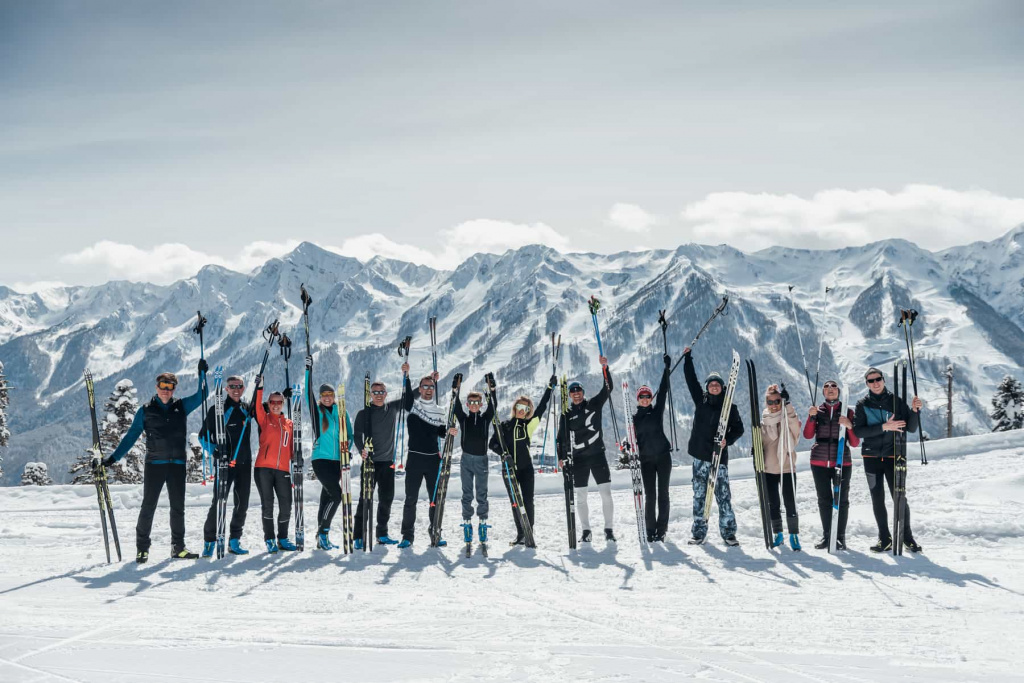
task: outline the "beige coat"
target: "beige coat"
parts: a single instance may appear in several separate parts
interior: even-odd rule
[[[781,430],[783,411],[772,413],[766,407],[762,414],[762,425],[763,445],[765,460],[765,471],[774,474],[781,474],[780,462],[785,462],[785,473],[795,472],[796,456],[796,447],[801,430],[801,422],[792,403],[785,406],[788,420],[789,430],[787,446],[789,451],[788,455],[783,452],[782,447]]]

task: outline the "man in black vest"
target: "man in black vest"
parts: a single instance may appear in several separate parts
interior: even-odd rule
[[[151,542],[150,535],[154,515],[161,491],[166,483],[168,491],[172,545],[171,557],[178,559],[195,559],[199,556],[185,548],[184,502],[186,475],[187,415],[201,405],[206,386],[207,362],[201,359],[198,366],[199,387],[194,394],[183,399],[173,398],[178,381],[174,373],[161,373],[156,380],[157,393],[149,402],[139,408],[128,431],[112,454],[103,461],[108,467],[123,457],[134,445],[140,435],[145,431],[147,452],[144,470],[144,494],[136,530],[137,563],[145,563],[148,559]]]

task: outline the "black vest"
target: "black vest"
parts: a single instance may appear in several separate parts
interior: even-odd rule
[[[173,399],[167,407],[160,406],[159,397],[155,397],[144,407],[144,413],[147,453],[146,462],[176,460],[184,463],[186,460],[187,416],[181,399]]]

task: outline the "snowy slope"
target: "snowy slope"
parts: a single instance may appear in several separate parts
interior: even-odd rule
[[[160,558],[170,544],[164,506],[157,515],[151,565],[104,564],[97,513],[87,487],[0,488],[0,547],[6,548],[0,582],[0,680],[10,683],[64,681],[111,683],[169,680],[275,682],[311,681],[680,681],[758,682],[1021,681],[1024,656],[1015,643],[1024,626],[1024,438],[1024,432],[954,439],[933,444],[931,465],[911,464],[909,499],[917,538],[926,552],[896,559],[866,552],[876,533],[859,458],[854,461],[848,552],[832,557],[812,549],[800,554],[762,549],[753,481],[736,468],[732,486],[742,546],[726,549],[714,534],[708,546],[688,547],[690,495],[686,468],[674,469],[668,544],[642,555],[632,534],[632,507],[624,490],[616,493],[617,548],[600,541],[575,553],[565,550],[562,499],[558,494],[537,497],[539,550],[509,549],[505,544],[513,531],[506,500],[495,496],[492,558],[463,559],[455,549],[427,549],[422,504],[417,545],[410,551],[377,548],[372,554],[306,553],[183,563]],[[139,491],[120,485],[114,492],[122,539],[130,553]],[[801,473],[797,496],[806,546],[819,529],[810,478]],[[191,486],[186,514],[188,543],[196,546],[210,491]],[[242,543],[256,550],[261,541],[255,495]],[[456,537],[456,518],[446,524],[448,538]],[[396,527],[401,505],[396,500],[391,526]]]
[[[72,457],[85,442],[87,424],[81,374],[89,366],[102,396],[122,377],[146,388],[158,372],[171,369],[182,376],[182,391],[193,390],[198,349],[191,327],[197,309],[208,317],[207,354],[214,363],[251,376],[264,352],[260,331],[276,317],[297,344],[293,371],[299,372],[305,342],[300,321],[299,284],[306,283],[315,299],[310,318],[317,380],[358,386],[366,372],[396,385],[400,360],[394,351],[400,338],[412,334],[414,376],[430,370],[426,319],[437,315],[442,383],[461,370],[474,385],[487,370],[497,372],[500,400],[524,391],[537,395],[550,371],[550,333],[563,335],[563,371],[598,389],[597,349],[585,301],[593,294],[602,300],[602,337],[615,374],[636,383],[653,383],[659,373],[661,342],[657,310],[667,309],[670,348],[678,354],[723,295],[730,295],[729,313],[708,330],[696,352],[698,372],[725,371],[732,348],[757,361],[762,381],[784,379],[801,408],[809,399],[787,291],[792,286],[811,376],[818,366],[818,331],[825,330],[820,372],[859,385],[861,374],[869,362],[887,368],[905,352],[895,324],[899,308],[912,306],[922,312],[916,330],[922,396],[934,407],[923,414],[927,431],[934,436],[945,435],[945,368],[955,365],[954,413],[958,433],[988,431],[988,400],[1002,376],[1024,368],[1022,227],[997,240],[934,254],[899,239],[828,252],[775,248],[749,254],[726,246],[684,245],[676,249],[610,254],[564,254],[536,244],[499,255],[477,254],[450,272],[376,257],[365,264],[307,243],[245,275],[210,265],[193,277],[165,287],[121,282],[22,294],[0,287],[0,355],[18,392],[11,410],[12,443],[4,461],[8,484],[18,476],[25,460],[45,461],[60,482]],[[676,406],[683,417],[693,408],[677,374]],[[274,357],[268,379],[271,385],[282,382],[284,364]],[[739,387],[738,403],[745,406],[745,386]],[[825,286],[832,287],[825,312]]]

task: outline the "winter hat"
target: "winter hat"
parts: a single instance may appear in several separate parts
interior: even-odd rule
[[[706,390],[710,382],[716,382],[720,384],[724,390],[725,386],[725,381],[719,373],[715,372],[711,372],[707,377],[704,384]]]
[[[653,392],[650,387],[646,385],[643,385],[637,389],[636,395],[636,399],[639,400],[641,394],[647,394],[653,398]]]
[[[884,378],[885,376],[883,372],[876,367],[872,366],[866,371],[864,375],[864,379],[866,379],[873,374],[878,374]]]
[[[319,392],[320,394],[329,393],[334,394],[335,392],[334,387],[329,384],[320,384]]]

